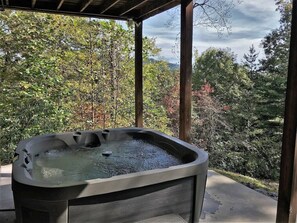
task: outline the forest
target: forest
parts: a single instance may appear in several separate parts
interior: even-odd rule
[[[20,140],[46,133],[134,126],[134,29],[128,24],[124,26],[114,21],[34,13],[27,13],[6,10],[0,13],[0,156],[2,165],[12,162],[14,150]],[[192,143],[209,152],[210,166],[258,178],[277,180],[279,176],[279,169],[289,44],[291,13],[291,1],[276,1],[276,6],[281,15],[278,28],[263,37],[261,45],[265,53],[265,58],[258,58],[259,54],[252,45],[239,63],[231,49],[210,48],[200,54],[196,51],[193,69],[192,110]],[[161,51],[156,46],[154,39],[144,37],[144,127],[158,130],[174,136],[178,136],[179,81],[179,70],[169,66],[168,62],[151,59]]]

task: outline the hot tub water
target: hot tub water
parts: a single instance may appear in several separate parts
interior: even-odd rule
[[[36,156],[33,161],[32,178],[36,180],[58,184],[81,181],[99,178],[107,178],[118,175],[162,168],[183,164],[181,160],[170,154],[165,150],[143,140],[122,140],[120,141],[111,141],[98,147],[90,148],[82,147],[75,149],[68,148],[49,150]],[[109,156],[103,155],[110,152]]]

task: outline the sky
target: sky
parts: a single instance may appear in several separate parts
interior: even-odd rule
[[[232,18],[230,19],[231,31],[230,33],[224,32],[223,35],[218,35],[216,30],[203,27],[194,27],[193,34],[193,50],[198,50],[199,55],[209,47],[224,48],[231,48],[231,51],[237,55],[237,60],[239,63],[242,59],[244,54],[249,52],[248,51],[252,43],[259,53],[259,58],[264,56],[263,50],[260,46],[261,40],[273,29],[277,28],[279,25],[280,12],[275,11],[276,7],[273,0],[242,0],[240,4],[236,3],[231,13]],[[180,26],[179,17],[173,19],[174,26],[169,26],[168,24],[172,19],[172,14],[178,12],[174,9],[152,17],[144,21],[143,26],[143,33],[144,35],[155,39],[157,47],[162,48],[158,59],[163,59],[173,63],[179,63],[179,44],[178,42],[180,30]]]

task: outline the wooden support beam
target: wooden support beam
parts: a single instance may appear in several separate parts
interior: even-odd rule
[[[60,1],[57,7],[57,11],[58,9],[59,11],[62,6],[65,0],[60,0]]]
[[[37,1],[38,0],[32,0],[31,3],[31,7],[34,8]]]
[[[142,22],[138,22],[140,23],[135,23],[135,119],[136,127],[143,127],[143,58],[142,54],[143,46],[142,38],[143,32],[143,27]]]
[[[100,15],[101,14],[103,14],[104,13],[115,5],[122,0],[111,0],[109,1],[105,1],[105,2],[101,7]]]
[[[1,0],[0,5],[0,11],[4,11],[5,9],[4,0]],[[6,2],[5,3],[7,6]],[[1,165],[1,160],[0,163]]]
[[[180,0],[170,0],[172,1],[164,0],[158,0],[160,1],[155,1],[151,3],[146,7],[140,10],[139,14],[140,16],[138,19],[144,20],[161,12],[165,10],[167,10],[176,6],[180,3]]]
[[[284,123],[282,147],[279,188],[277,212],[277,217],[276,221],[284,223],[291,222],[296,222],[297,204],[297,150],[296,146],[297,110],[297,0],[293,0],[292,18],[291,31],[291,37],[289,59],[288,72],[286,96],[285,110]]]
[[[191,119],[191,111],[192,89],[192,53],[193,31],[193,0],[181,0],[181,24],[180,59],[181,60],[180,67],[180,106],[179,129],[179,138],[183,140],[188,142],[190,141]]]
[[[119,16],[122,16],[126,14],[136,8],[142,5],[143,4],[144,4],[149,0],[130,0],[119,14],[121,15]]]
[[[83,3],[81,5],[80,13],[81,12],[82,12],[94,1],[92,0],[87,0],[83,1]]]

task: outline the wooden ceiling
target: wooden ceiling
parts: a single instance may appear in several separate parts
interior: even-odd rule
[[[1,0],[2,8],[21,10],[37,11],[42,12],[64,14],[102,18],[110,19],[127,20],[141,21],[146,19],[159,13],[163,12],[180,4],[180,0]]]

